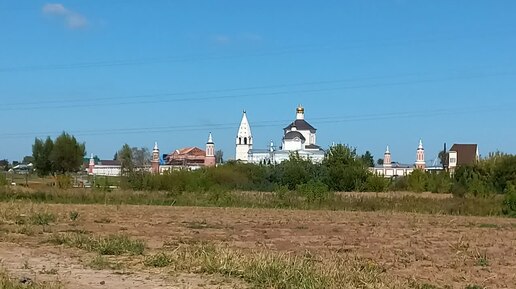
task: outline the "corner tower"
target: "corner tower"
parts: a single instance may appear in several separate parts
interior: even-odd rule
[[[157,142],[155,142],[152,153],[151,168],[151,172],[154,174],[159,174],[160,161],[159,156],[159,150]]]
[[[205,167],[212,167],[216,165],[215,151],[215,147],[212,136],[211,132],[210,131],[208,138],[208,140],[206,144],[206,154],[204,162]]]
[[[384,158],[383,167],[392,167],[391,152],[390,154],[389,146],[387,146],[384,154]]]
[[[417,149],[415,167],[417,168],[415,169],[425,170],[426,166],[425,158],[424,154],[424,150],[422,142],[421,138]]]
[[[253,140],[250,126],[247,117],[246,112],[244,109],[241,122],[238,131],[236,139],[236,154],[235,158],[237,161],[248,162],[248,153],[252,148]]]

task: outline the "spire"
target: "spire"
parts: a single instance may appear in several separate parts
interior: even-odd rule
[[[419,169],[424,170],[426,166],[424,150],[422,140],[420,139],[416,154],[416,160],[415,165],[416,169]]]
[[[384,154],[384,158],[383,167],[391,167],[392,165],[391,155],[390,150],[388,145],[387,144],[386,150]]]
[[[251,130],[247,117],[246,111],[244,109],[243,113],[237,136],[240,137],[252,137]]]
[[[210,131],[208,138],[207,144],[213,144],[214,142],[213,141],[212,134]]]
[[[153,151],[159,151],[158,145],[156,141],[153,148]]]

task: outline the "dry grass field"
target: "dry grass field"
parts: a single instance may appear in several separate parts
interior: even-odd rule
[[[379,212],[351,212],[189,207],[36,204],[28,202],[0,203],[0,284],[2,288],[28,288],[20,283],[28,278],[31,288],[422,288],[516,288],[516,220],[496,217],[470,217]]]

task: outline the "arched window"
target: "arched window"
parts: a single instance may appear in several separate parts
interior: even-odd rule
[[[239,144],[242,144],[241,137],[239,137]]]
[[[247,137],[244,137],[244,144],[247,145]]]

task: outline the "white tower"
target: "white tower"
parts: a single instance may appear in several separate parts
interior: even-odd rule
[[[159,150],[157,142],[155,142],[152,153],[151,168],[151,172],[154,174],[159,174],[160,161],[159,156]]]
[[[389,146],[387,146],[384,154],[384,158],[383,167],[392,167],[391,152],[390,154]]]
[[[417,149],[415,166],[417,170],[418,169],[424,170],[426,166],[425,158],[424,154],[424,150],[422,142],[421,138]]]
[[[210,131],[208,138],[208,140],[206,144],[206,152],[204,164],[207,167],[211,167],[216,165],[215,151],[215,147],[212,136],[212,135]]]
[[[242,118],[236,139],[236,155],[235,159],[238,161],[247,162],[248,160],[248,153],[252,148],[253,140],[250,126],[246,115],[246,111],[244,109]]]

